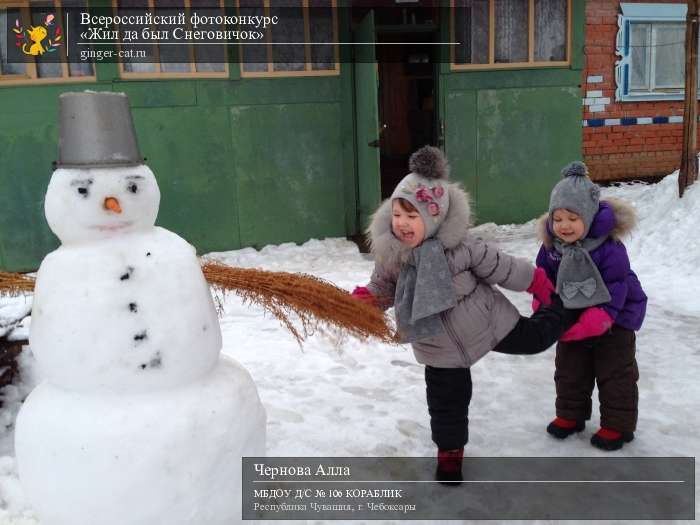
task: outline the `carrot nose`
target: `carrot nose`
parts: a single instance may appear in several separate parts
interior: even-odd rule
[[[116,198],[112,197],[107,197],[104,202],[104,208],[112,211],[116,213],[121,213],[122,211],[121,207],[118,200]]]

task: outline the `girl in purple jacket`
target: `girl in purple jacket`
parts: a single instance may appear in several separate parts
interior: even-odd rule
[[[563,179],[552,190],[548,213],[539,220],[539,231],[543,243],[537,256],[536,265],[546,270],[566,308],[584,309],[578,321],[561,337],[556,350],[555,370],[556,400],[556,417],[547,427],[548,432],[560,440],[584,429],[585,421],[591,418],[593,383],[598,383],[601,420],[601,428],[590,438],[593,445],[604,450],[617,450],[634,438],[638,411],[638,369],[635,357],[635,331],[640,330],[645,314],[647,299],[635,274],[631,269],[626,250],[620,239],[635,226],[635,214],[633,208],[624,202],[614,199],[599,200],[600,190],[590,179],[585,164],[575,161],[562,170]]]

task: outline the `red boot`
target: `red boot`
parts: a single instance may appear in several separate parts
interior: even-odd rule
[[[437,458],[437,468],[435,476],[436,480],[444,484],[451,485],[458,485],[463,481],[462,470],[463,455],[464,447],[461,448],[448,450],[439,448]]]
[[[631,442],[634,438],[634,432],[621,432],[610,429],[602,428],[591,437],[591,444],[596,447],[603,450],[612,451],[621,449],[625,443]]]
[[[582,431],[585,426],[585,421],[578,421],[557,417],[547,426],[547,432],[555,437],[559,439],[563,439],[574,433]]]

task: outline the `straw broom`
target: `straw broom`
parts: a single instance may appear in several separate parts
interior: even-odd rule
[[[34,286],[34,280],[33,278],[20,273],[9,273],[0,271],[0,295],[18,295],[27,292],[33,292]]]
[[[347,332],[360,339],[374,337],[384,342],[396,342],[395,336],[390,328],[384,313],[378,309],[352,298],[348,292],[332,284],[310,275],[231,267],[206,260],[202,268],[207,281],[216,289],[232,291],[241,297],[245,303],[251,303],[259,305],[278,319],[294,336],[300,343],[317,328],[330,327]],[[290,319],[290,314],[295,314],[301,324],[301,332],[296,328]]]
[[[386,315],[381,310],[356,300],[346,291],[330,283],[311,275],[240,268],[203,260],[202,269],[205,277],[212,288],[227,292],[232,292],[241,297],[244,303],[259,305],[276,318],[288,329],[300,344],[317,329],[329,328],[350,334],[362,340],[372,337],[387,343],[397,343],[397,338]],[[33,291],[34,279],[23,274],[0,272],[0,294],[16,294]],[[295,315],[302,327],[297,328],[292,320]]]

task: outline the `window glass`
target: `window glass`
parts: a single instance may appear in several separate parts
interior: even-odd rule
[[[256,44],[245,42],[240,45],[242,61],[242,71],[252,73],[260,73],[268,71],[268,47],[266,43]],[[262,0],[239,0],[239,12],[241,16],[249,16],[254,17],[265,16],[264,4]]]
[[[19,48],[15,46],[8,46],[8,19],[10,22],[20,19],[20,8],[0,8],[0,75],[22,75],[26,74],[26,66]]]
[[[535,47],[534,52],[536,61],[565,61],[567,57],[567,0],[535,0],[534,6],[535,12]]]
[[[135,56],[137,52],[145,52],[144,56],[125,57],[121,59],[124,67],[124,71],[130,73],[147,73],[156,72],[157,51],[155,45],[149,44],[134,44],[121,42],[122,49],[128,49],[133,51]],[[119,0],[119,7],[118,12],[120,16],[143,16],[149,9],[147,0]],[[146,25],[133,23],[126,27],[122,26],[120,32],[125,30],[134,31],[140,36]]]
[[[624,2],[620,4],[621,15],[618,21],[619,30],[616,36],[616,53],[619,58],[615,63],[616,100],[621,101],[675,100],[682,100],[684,95],[685,61],[685,33],[687,5],[683,2],[665,3],[638,3]]]
[[[163,43],[158,45],[159,60],[161,64],[161,72],[190,72],[192,68],[191,62],[193,58],[191,54],[193,46],[188,43],[181,44]],[[176,16],[180,13],[185,11],[185,5],[184,0],[154,0],[154,4],[158,14],[162,16]],[[163,29],[172,31],[172,27],[165,26]],[[155,25],[154,30],[161,29]],[[207,47],[205,46],[195,46],[198,47]]]
[[[72,62],[68,62],[69,74],[72,77],[91,76],[95,75],[93,63],[87,60],[82,61]],[[87,0],[61,0],[61,6],[71,10],[64,12],[67,18],[70,12],[76,14],[81,10],[77,9],[81,7],[84,12],[87,8]],[[87,46],[78,46],[78,39],[71,38],[66,41],[68,57],[79,57],[82,49]],[[69,25],[64,17],[64,24]]]
[[[654,24],[655,44],[653,48],[654,60],[654,87],[660,90],[677,89],[684,90],[684,71],[685,65],[684,61],[685,49],[684,43],[685,37],[685,26],[680,24]]]
[[[454,15],[454,26],[455,30],[454,41],[459,43],[455,48],[455,64],[485,64],[489,62],[489,0],[456,0]]]
[[[271,26],[273,71],[305,71],[305,45],[304,12],[301,0],[285,0],[285,7],[270,7],[270,16],[279,18],[281,23]]]
[[[31,18],[33,27],[43,25],[48,15],[55,15],[56,11],[52,1],[44,1],[40,2],[31,2]],[[57,60],[42,60],[40,56],[36,63],[37,69],[37,76],[40,78],[59,78],[63,76],[63,71],[62,64]],[[47,46],[48,42],[44,41],[42,46]]]
[[[310,51],[311,55],[312,69],[319,70],[335,69],[335,51],[334,46],[326,44],[334,41],[333,22],[333,13],[330,0],[310,0],[309,5],[309,21],[311,42]]]
[[[685,28],[683,24],[673,23],[635,23],[630,25],[629,51],[630,57],[629,64],[630,68],[629,77],[630,91],[640,93],[667,92],[678,92],[684,89],[684,48]]]
[[[224,72],[226,59],[225,44],[219,45],[200,45],[194,46],[195,67],[197,72]],[[218,0],[190,0],[191,10],[202,9],[206,9],[213,14],[213,10],[221,8]],[[203,24],[199,26],[203,31],[217,30],[223,29],[221,26],[210,24]]]
[[[649,58],[651,53],[651,24],[632,24],[630,28],[630,49],[631,59],[630,88],[633,90],[639,90],[650,91],[650,62]]]
[[[479,69],[480,64],[487,68],[515,68],[525,65],[529,67],[565,66],[569,59],[570,21],[572,0],[452,0],[452,15],[451,24],[453,47],[453,69]]]
[[[67,40],[66,35],[68,8],[85,8],[87,0],[63,0],[58,8],[56,0],[12,0],[13,5],[0,6],[0,81],[40,82],[44,80],[54,82],[58,79],[82,78],[88,80],[94,80],[95,73],[93,61],[89,60],[79,60],[80,52],[86,48],[79,46],[76,39]],[[32,28],[42,27],[47,31],[39,34],[41,40],[29,42],[28,31]],[[23,53],[23,49],[31,51],[27,46],[33,47],[36,54],[31,56]],[[41,49],[38,53],[35,47],[40,45]]]
[[[240,45],[242,59],[241,70],[244,76],[263,76],[268,73],[275,76],[285,76],[285,72],[293,76],[313,75],[326,70],[334,75],[337,71],[337,50],[334,11],[334,0],[271,0],[269,7],[265,8],[262,0],[238,0],[238,9],[241,16],[263,16],[278,17],[280,23],[267,27],[265,42],[260,44],[244,42]]]
[[[495,63],[528,62],[528,13],[529,5],[528,0],[495,0]]]
[[[122,43],[123,47],[132,51],[132,56],[121,58],[125,74],[145,74],[156,78],[161,74],[180,74],[177,76],[204,76],[208,73],[217,77],[226,76],[226,43],[205,41],[195,42],[185,41],[181,43],[172,38],[168,40],[152,44],[132,44],[128,42]],[[193,11],[209,19],[225,14],[220,0],[152,0],[152,7],[147,0],[119,0],[119,15],[140,16],[150,11],[177,21],[179,13],[184,13],[186,22],[185,31],[194,30],[189,21]],[[166,23],[148,28],[150,32],[162,31],[173,36],[175,29],[181,25],[176,21],[171,25]],[[196,26],[196,31],[221,31],[225,28],[220,24],[212,23],[201,23]],[[130,24],[128,29],[137,33],[142,43],[142,32],[145,25]],[[138,56],[138,53],[145,53],[145,56]]]

